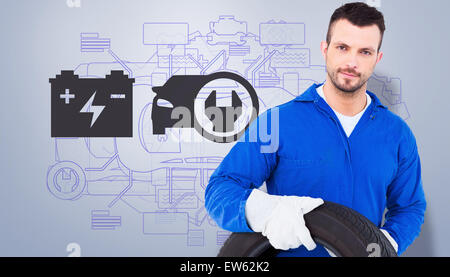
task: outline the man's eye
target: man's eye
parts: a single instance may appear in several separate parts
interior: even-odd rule
[[[344,50],[347,48],[344,46],[338,46],[337,48],[340,50]]]
[[[371,52],[369,51],[363,51],[361,52],[365,55],[371,55]]]

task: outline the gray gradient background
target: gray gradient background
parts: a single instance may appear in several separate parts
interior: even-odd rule
[[[190,30],[199,30],[204,34],[208,32],[208,24],[220,15],[231,14],[237,19],[246,21],[250,32],[257,34],[259,23],[274,19],[290,22],[303,22],[307,25],[306,46],[311,48],[311,64],[324,64],[320,51],[320,41],[324,39],[329,18],[334,9],[346,1],[329,0],[313,1],[278,0],[274,1],[91,1],[81,0],[81,8],[68,8],[65,0],[47,1],[0,1],[1,52],[0,151],[0,256],[67,256],[66,245],[72,241],[81,244],[82,256],[215,256],[219,247],[187,248],[185,238],[175,237],[156,242],[142,235],[140,226],[141,215],[125,207],[116,207],[123,219],[122,226],[115,232],[95,232],[90,229],[89,216],[91,209],[104,207],[110,201],[88,196],[77,201],[62,201],[51,195],[46,188],[46,171],[54,161],[54,141],[50,137],[50,86],[48,79],[63,69],[70,69],[82,62],[92,60],[93,55],[80,53],[80,32],[99,32],[101,36],[112,38],[115,53],[130,60],[144,60],[149,54],[141,42],[142,22],[189,22]],[[448,50],[450,21],[448,17],[450,2],[446,0],[436,1],[382,0],[380,10],[384,13],[387,27],[382,48],[384,55],[375,72],[380,75],[402,78],[402,95],[411,116],[407,122],[416,135],[422,162],[424,188],[428,205],[421,235],[403,256],[450,256],[450,185],[450,135],[447,112],[450,106],[450,95],[445,83],[448,79],[450,55]]]

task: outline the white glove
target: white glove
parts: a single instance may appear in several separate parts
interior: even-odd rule
[[[260,190],[254,189],[247,200],[245,208],[245,213],[247,221],[251,229],[256,232],[260,232],[267,237],[272,246],[277,249],[286,250],[304,245],[309,250],[313,250],[316,245],[309,231],[305,225],[303,215],[311,211],[322,204],[323,200],[318,198],[291,196],[284,196],[270,195]]]
[[[391,244],[395,250],[397,253],[398,251],[398,244],[396,242],[391,236],[388,232],[388,231],[384,229],[380,229],[381,231],[385,236]]]

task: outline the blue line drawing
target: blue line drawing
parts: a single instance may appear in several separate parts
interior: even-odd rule
[[[132,70],[125,64],[127,63],[125,63],[110,49],[109,48],[108,53],[112,56],[113,56],[116,61],[125,69],[128,73],[129,78],[132,78],[133,74]]]
[[[143,45],[175,45],[179,44],[183,45],[188,44],[189,27],[188,23],[172,23],[166,22],[162,23],[155,22],[151,23],[144,23],[143,28]]]
[[[235,20],[233,15],[226,15],[220,16],[217,22],[210,22],[210,33],[207,34],[209,45],[221,44],[232,45],[230,44],[240,45],[245,44],[245,41],[241,38],[247,34],[247,23]]]
[[[283,21],[279,22],[276,22],[272,20],[267,23],[260,23],[260,36],[262,45],[301,45],[305,44],[305,23],[288,23]]]
[[[231,234],[232,233],[225,230],[220,230],[216,232],[216,245],[221,247],[228,238]]]
[[[125,205],[142,216],[142,234],[148,236],[176,235],[186,236],[186,247],[204,247],[209,244],[222,245],[230,233],[220,229],[208,215],[204,207],[204,191],[211,175],[233,144],[218,145],[207,141],[201,144],[182,141],[185,136],[196,136],[195,131],[184,129],[167,129],[165,135],[153,135],[151,115],[154,93],[151,87],[162,86],[172,75],[192,75],[209,74],[220,70],[233,72],[246,78],[257,91],[261,113],[270,108],[291,100],[307,89],[311,84],[324,82],[326,75],[326,66],[311,60],[311,51],[307,39],[307,25],[301,22],[268,21],[259,23],[256,32],[249,30],[247,22],[232,15],[221,15],[209,23],[209,30],[205,35],[197,30],[191,30],[188,22],[144,22],[136,28],[142,28],[142,46],[148,48],[148,55],[140,61],[128,61],[124,52],[120,58],[111,47],[110,39],[100,37],[98,33],[81,33],[81,53],[95,51],[109,62],[89,61],[75,66],[74,72],[81,78],[103,78],[112,70],[124,70],[135,80],[133,87],[133,122],[135,130],[132,138],[54,138],[55,163],[49,166],[46,183],[50,193],[59,199],[75,201],[82,197],[101,196],[109,199],[104,210],[94,210],[91,220],[98,219],[92,226],[101,226],[100,218],[111,218],[107,209],[121,205]],[[368,83],[368,89],[376,94],[391,109],[405,119],[410,116],[402,97],[402,87],[400,78],[373,74]],[[250,99],[232,83],[217,82],[199,93],[198,100],[205,100],[214,88],[217,92],[217,101],[231,101],[230,89],[234,88],[245,106]],[[112,217],[109,228],[116,228],[122,224],[121,217]],[[208,242],[206,233],[214,229],[215,241]],[[238,122],[245,122],[246,118],[240,118]]]
[[[198,230],[189,230],[188,233],[187,242],[187,246],[205,247],[204,229],[200,229]]]
[[[143,213],[143,233],[150,235],[188,235],[188,214],[183,212],[150,212],[148,213]]]
[[[271,66],[275,68],[308,68],[310,65],[310,54],[308,48],[285,48],[283,52],[276,52],[271,60]]]
[[[79,198],[84,190],[86,186],[86,177],[83,170],[80,166],[73,162],[69,161],[61,161],[49,168],[47,176],[47,186],[50,192],[56,197],[65,200],[75,200]]]
[[[81,46],[80,48],[81,52],[103,52],[106,50],[110,48],[111,43],[110,39],[106,39],[102,38],[99,37],[99,33],[81,33],[80,36],[81,42]]]
[[[115,230],[117,226],[121,226],[121,216],[111,216],[109,211],[107,210],[92,210],[91,213],[91,229],[94,230]]]

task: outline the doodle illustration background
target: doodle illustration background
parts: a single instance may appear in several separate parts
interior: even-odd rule
[[[204,190],[209,177],[234,143],[191,142],[180,139],[187,134],[198,136],[192,129],[166,129],[166,134],[153,135],[151,115],[154,93],[151,87],[162,86],[172,75],[207,74],[219,71],[230,71],[245,77],[258,93],[260,112],[293,99],[311,85],[325,80],[325,65],[320,50],[320,42],[325,39],[329,19],[335,8],[348,1],[327,0],[315,1],[158,1],[55,0],[51,1],[1,1],[0,15],[2,68],[0,151],[1,163],[0,256],[214,256],[230,233],[220,229],[209,217],[204,208]],[[379,7],[385,18],[387,28],[381,50],[385,54],[369,81],[369,89],[378,95],[382,102],[405,120],[415,133],[422,161],[423,180],[428,206],[421,235],[406,252],[405,256],[450,256],[450,223],[448,215],[450,134],[447,114],[450,98],[446,88],[449,54],[446,48],[449,44],[448,29],[450,23],[446,13],[450,8],[449,1],[377,0],[368,2]],[[61,70],[72,70],[81,78],[104,78],[113,70],[120,70],[135,80],[133,84],[133,116],[132,137],[51,137],[51,84],[48,80],[61,74]],[[235,89],[243,95],[236,83],[222,81],[211,85],[227,100],[226,92]]]

